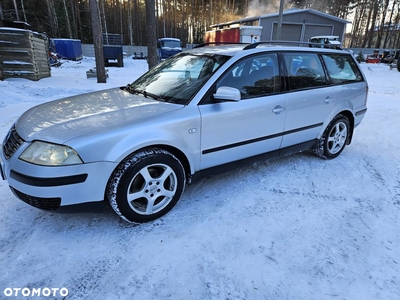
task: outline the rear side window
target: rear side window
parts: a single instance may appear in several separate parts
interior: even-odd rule
[[[284,53],[285,62],[287,70],[289,85],[290,90],[306,89],[319,87],[327,85],[327,82],[324,70],[320,59],[317,53]]]
[[[324,54],[322,56],[327,69],[330,80],[332,84],[342,84],[347,83],[364,81],[363,77],[357,65],[350,55],[330,54]]]

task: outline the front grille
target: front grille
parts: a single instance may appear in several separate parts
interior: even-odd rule
[[[15,126],[13,126],[10,130],[4,141],[3,147],[3,151],[6,158],[7,159],[9,159],[25,141],[25,140],[20,137],[17,132],[15,128]]]
[[[61,203],[61,198],[42,198],[38,197],[30,196],[19,191],[11,187],[10,187],[13,193],[20,199],[26,203],[37,208],[45,210],[55,210],[59,208]]]

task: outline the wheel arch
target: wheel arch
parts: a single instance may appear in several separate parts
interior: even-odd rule
[[[156,144],[152,145],[149,145],[136,149],[132,152],[126,155],[121,161],[122,162],[127,158],[141,151],[148,149],[155,148],[164,150],[169,152],[172,154],[179,160],[183,167],[186,175],[186,180],[189,184],[190,183],[191,173],[191,165],[188,158],[187,157],[181,150],[175,147],[169,145],[161,144]],[[108,180],[109,181],[114,171],[112,171]],[[114,170],[121,164],[119,163],[115,168]],[[106,187],[105,189],[105,194],[106,192]]]
[[[152,146],[143,147],[134,151],[128,155],[115,167],[108,180],[105,190],[104,198],[121,218],[129,222],[136,223],[142,223],[152,221],[162,216],[171,210],[179,200],[184,190],[187,179],[185,181],[189,163],[184,154],[174,147],[165,147],[165,145],[150,145]],[[150,174],[139,179],[138,190],[134,190],[132,193],[137,194],[134,199],[129,199],[126,193],[129,193],[133,179],[139,174],[141,169],[151,167],[162,169],[162,174],[165,170],[165,165],[175,170],[170,169],[169,173],[175,175],[169,175],[165,177],[154,177]],[[139,212],[126,202],[137,200],[144,203],[147,197],[147,203],[144,209]],[[164,184],[170,176],[174,176],[175,180],[170,181],[172,189],[164,188]],[[147,159],[152,156],[160,156],[164,157],[159,157],[160,161],[153,163]],[[173,191],[173,195],[159,193],[165,189],[169,191]],[[157,201],[162,204],[153,213],[153,209]],[[152,207],[149,212],[147,209],[148,204]],[[161,168],[159,164],[164,165]],[[153,186],[155,189],[149,188]],[[145,185],[142,185],[144,181]]]
[[[347,110],[342,110],[344,111],[339,112],[335,117],[340,114],[343,115],[347,117],[350,123],[350,129],[348,141],[348,146],[351,143],[353,135],[355,119],[354,116],[351,111]]]
[[[146,147],[142,149],[136,150],[139,151],[149,148],[157,148],[165,150],[177,157],[177,158],[181,163],[184,169],[184,171],[186,175],[186,181],[190,183],[191,173],[191,166],[187,157],[181,150],[177,148],[172,146],[159,144],[160,145],[155,145]]]

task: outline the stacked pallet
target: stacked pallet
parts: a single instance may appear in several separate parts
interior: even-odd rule
[[[36,81],[51,76],[50,66],[48,56],[48,39],[40,34],[28,30],[2,27],[0,30],[0,56],[2,56],[2,74],[3,78],[24,78]]]

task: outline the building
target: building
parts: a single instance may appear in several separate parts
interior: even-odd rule
[[[352,22],[312,9],[291,9],[283,12],[282,23],[281,40],[292,41],[308,42],[312,36],[339,36],[340,41],[343,41],[346,29],[346,25]],[[205,36],[205,42],[211,42],[219,40],[209,40],[213,36],[218,36],[214,31],[219,31],[223,32],[229,30],[236,30],[241,27],[246,27],[248,32],[249,27],[254,26],[261,27],[261,32],[260,36],[254,35],[255,41],[268,41],[277,40],[277,34],[279,14],[276,13],[272,14],[268,14],[252,17],[245,18],[229,22],[212,25],[212,30],[207,32]]]

